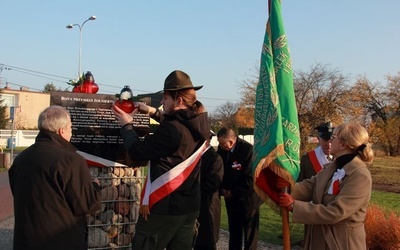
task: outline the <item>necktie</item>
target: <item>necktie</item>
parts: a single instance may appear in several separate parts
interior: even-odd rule
[[[233,152],[229,151],[228,150],[226,158],[226,161],[228,164],[231,158],[232,153]]]

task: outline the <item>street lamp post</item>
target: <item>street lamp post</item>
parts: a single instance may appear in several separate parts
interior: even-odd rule
[[[2,78],[5,79],[7,79],[5,77],[1,77],[1,74],[3,70],[11,70],[11,68],[7,67],[4,66],[0,64],[0,86],[2,83]],[[7,82],[7,81],[8,80],[4,81]]]
[[[78,74],[78,78],[82,77],[81,76],[81,60],[82,42],[82,32],[84,24],[89,21],[96,20],[97,17],[95,16],[91,16],[80,25],[78,24],[70,24],[66,26],[66,28],[71,29],[75,26],[78,26],[79,28],[80,33],[79,46],[79,59]]]

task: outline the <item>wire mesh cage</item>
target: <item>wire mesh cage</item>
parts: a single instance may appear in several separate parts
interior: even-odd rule
[[[143,168],[139,167],[135,168],[131,167],[90,167],[90,172],[93,178],[98,178],[101,188],[101,209],[87,218],[88,230],[88,249],[92,250],[103,249],[131,249],[131,244],[139,214],[140,198],[143,182]]]

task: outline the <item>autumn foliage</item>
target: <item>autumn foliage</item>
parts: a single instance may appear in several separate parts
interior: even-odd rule
[[[372,250],[400,250],[400,217],[392,211],[388,212],[384,210],[377,205],[373,204],[368,207],[365,222],[367,249]]]

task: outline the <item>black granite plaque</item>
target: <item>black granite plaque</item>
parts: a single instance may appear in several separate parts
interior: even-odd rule
[[[70,112],[72,123],[72,135],[71,142],[78,150],[109,160],[130,166],[142,166],[147,163],[130,160],[123,145],[123,141],[120,135],[120,127],[111,109],[113,102],[117,99],[115,95],[78,93],[55,91],[51,93],[50,104],[63,106]],[[150,119],[148,115],[140,114],[135,114],[135,130],[142,136],[146,135],[149,131]]]

